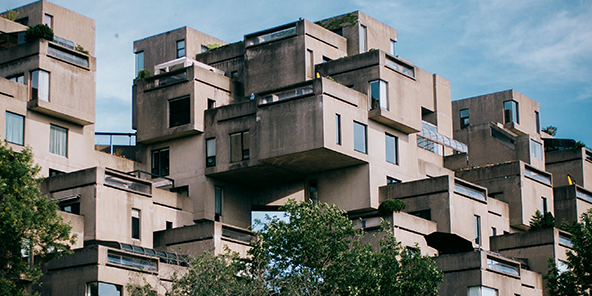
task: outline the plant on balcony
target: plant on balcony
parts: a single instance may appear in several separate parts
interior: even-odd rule
[[[529,230],[533,230],[531,231],[537,230],[551,228],[555,227],[556,223],[555,224],[555,219],[552,214],[553,213],[547,212],[543,214],[538,210],[537,209],[535,213],[532,217],[530,221],[530,226]]]
[[[146,78],[151,76],[151,74],[150,70],[146,69],[143,69],[138,72],[138,76],[137,78],[141,79]]]
[[[90,53],[81,46],[82,45],[77,44],[75,48],[75,50],[79,51],[80,52],[85,54],[89,54]]]
[[[43,38],[52,42],[54,38],[54,34],[53,30],[46,25],[42,24],[38,24],[36,25],[28,28],[26,32],[25,33],[25,41],[28,42],[32,42],[38,39]]]
[[[20,13],[10,9],[6,9],[8,10],[4,13],[2,15],[3,18],[13,21],[15,21],[19,14]]]
[[[205,45],[208,50],[209,52],[209,50],[213,50],[218,48],[223,47],[223,45],[214,43],[215,44],[209,44]]]
[[[387,199],[382,202],[378,207],[378,211],[381,216],[392,214],[394,212],[399,212],[405,209],[406,208],[406,204],[402,201],[397,199]]]
[[[542,131],[552,136],[555,136],[557,132],[557,127],[553,126],[548,126],[544,128],[543,127]]]
[[[330,21],[318,21],[314,23],[318,25],[319,25],[329,30],[335,30],[341,28],[348,27],[352,27],[358,24],[359,20],[357,14],[353,13],[349,13],[347,14],[337,18],[335,18]]]

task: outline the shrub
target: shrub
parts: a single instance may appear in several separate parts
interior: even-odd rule
[[[546,211],[543,215],[539,210],[537,210],[530,220],[530,229],[528,230],[537,230],[555,227],[555,219],[552,214],[553,213],[547,212]]]
[[[25,34],[25,41],[27,42],[31,42],[41,38],[43,38],[47,40],[53,41],[54,37],[54,35],[53,30],[46,25],[42,24],[39,24],[28,28]]]
[[[141,78],[139,79],[150,77],[151,75],[151,74],[150,70],[146,69],[145,69],[138,71],[138,77],[136,78]]]
[[[2,15],[3,18],[13,21],[18,17],[19,14],[20,13],[10,9],[6,9],[8,10],[3,14]]]
[[[75,48],[78,51],[85,54],[89,54],[90,53],[81,46],[82,45],[77,44]]]
[[[384,201],[379,205],[378,211],[380,215],[385,215],[389,214],[393,212],[399,212],[405,209],[406,208],[406,204],[402,201],[397,199],[388,199]]]

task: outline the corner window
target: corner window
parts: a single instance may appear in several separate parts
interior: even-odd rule
[[[480,230],[481,225],[481,221],[480,216],[476,215],[474,215],[474,240],[476,244],[481,245],[481,228]]]
[[[367,129],[366,125],[359,123],[354,121],[353,125],[354,127],[354,150],[363,153],[367,153]]]
[[[538,111],[534,111],[535,115],[535,126],[536,132],[540,134],[541,130],[540,119],[540,115]]]
[[[393,164],[398,164],[398,138],[389,134],[385,134],[385,143],[386,157],[386,161]]]
[[[341,116],[340,114],[336,114],[335,119],[336,117],[336,144],[340,145],[342,144],[341,129]]]
[[[359,42],[360,48],[360,53],[366,52],[367,50],[367,27],[363,25],[360,25],[360,38]]]
[[[531,156],[539,160],[543,160],[543,148],[542,144],[538,142],[531,139],[530,144],[531,142],[530,148],[531,152],[530,153]]]
[[[67,157],[68,135],[68,129],[51,124],[50,127],[50,144],[49,151],[50,153],[62,156]]]
[[[185,45],[185,41],[184,39],[176,42],[177,55],[177,59],[178,58],[186,56]]]
[[[44,14],[43,23],[43,24],[48,26],[49,28],[53,28],[53,19],[52,15],[46,14]]]
[[[7,78],[8,80],[19,83],[25,85],[24,74],[19,74],[8,78]]]
[[[165,176],[169,175],[169,148],[165,148],[161,149],[152,151],[152,162],[151,173],[155,175],[161,176]]]
[[[216,145],[215,138],[211,138],[206,140],[206,167],[216,166]]]
[[[470,125],[469,116],[469,109],[463,109],[461,110],[460,111],[460,129],[468,127]]]
[[[190,123],[190,96],[174,99],[169,100],[169,127],[174,127]]]
[[[139,72],[145,68],[144,63],[144,51],[140,51],[140,52],[135,53],[135,72],[137,78]]]
[[[140,239],[140,215],[141,211],[138,209],[132,209],[131,212],[131,230],[132,238],[135,239]]]
[[[219,216],[222,216],[222,204],[223,194],[223,190],[221,187],[215,186],[215,214],[218,222],[219,220]]]
[[[380,80],[375,80],[370,82],[370,91],[371,105],[371,109],[381,108],[381,109],[389,110],[388,102],[387,91],[387,82]]]
[[[313,51],[309,49],[307,49],[306,56],[306,75],[307,79],[311,79],[314,78],[314,60]]]
[[[5,132],[5,138],[8,142],[19,145],[24,145],[24,116],[13,113],[6,111]]]
[[[245,131],[243,132],[235,133],[230,135],[230,148],[231,162],[235,162],[243,160],[248,160],[250,157],[250,151],[249,153],[250,146],[249,131]]]
[[[519,124],[518,106],[518,102],[514,101],[505,101],[504,104],[504,123],[514,123]]]
[[[37,99],[45,101],[49,101],[49,72],[42,70],[36,70],[31,72],[31,100],[37,100]]]
[[[92,282],[87,284],[87,291],[86,295],[89,296],[100,296],[104,295],[113,296],[122,296],[123,290],[122,286],[107,283],[99,282]]]
[[[390,42],[390,55],[395,56],[397,55],[395,55],[396,47],[396,43],[397,41],[391,39]]]

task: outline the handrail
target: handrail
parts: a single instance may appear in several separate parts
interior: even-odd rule
[[[95,132],[95,136],[109,136],[110,155],[111,154],[112,156],[114,152],[113,145],[114,147],[113,140],[113,136],[128,136],[129,138],[128,146],[135,146],[135,144],[132,144],[132,137],[136,137],[136,133],[132,133],[112,132]],[[101,145],[96,143],[96,137],[95,140],[95,145]]]
[[[174,181],[175,183],[174,179],[166,177],[156,174],[151,173],[146,171],[140,170],[136,170],[128,172],[126,174],[134,176],[134,175],[132,174],[137,173],[137,178],[141,178],[141,174],[143,173],[149,175],[153,177],[165,179],[171,181],[172,185],[171,190],[175,188]]]

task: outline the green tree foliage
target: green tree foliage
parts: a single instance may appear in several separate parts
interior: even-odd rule
[[[18,17],[19,14],[20,13],[10,9],[6,9],[8,10],[4,13],[2,15],[3,18],[13,21]]]
[[[70,248],[68,243],[74,243],[74,237],[70,238],[70,226],[63,223],[62,218],[58,215],[56,202],[41,195],[39,186],[42,179],[37,177],[40,168],[33,164],[33,156],[29,148],[24,148],[21,153],[14,152],[5,142],[0,145],[0,235],[1,239],[0,248],[0,295],[25,295],[25,284],[37,281],[41,275],[41,265],[46,262],[69,252]],[[28,258],[23,258],[24,253]]]
[[[25,41],[28,42],[32,42],[38,39],[43,38],[50,41],[53,41],[54,35],[53,30],[46,25],[44,24],[38,24],[36,25],[28,28],[26,32],[25,33]]]
[[[429,257],[405,251],[395,239],[390,225],[384,225],[379,245],[376,249],[371,244],[362,244],[363,231],[355,228],[342,209],[322,203],[315,205],[311,202],[298,203],[292,200],[286,203],[281,209],[286,212],[287,221],[275,218],[263,226],[262,230],[256,233],[256,238],[252,243],[247,258],[239,259],[237,255],[228,252],[222,256],[216,256],[205,254],[194,260],[188,274],[175,280],[173,295],[348,295],[437,295],[437,286],[443,278],[434,261]]]
[[[405,209],[406,208],[406,204],[402,201],[397,199],[387,199],[382,202],[379,206],[378,211],[380,215],[384,215],[389,214],[393,212],[399,212]]]
[[[544,128],[543,127],[542,131],[552,136],[555,136],[557,132],[557,127],[553,126],[548,126]]]
[[[555,224],[555,219],[552,214],[553,213],[547,212],[545,212],[543,216],[539,210],[536,210],[535,214],[531,217],[529,230],[533,230],[531,231],[537,230],[555,227],[556,223]]]
[[[143,69],[138,72],[138,77],[136,77],[140,79],[150,77],[151,73],[150,74],[150,70],[146,69]]]
[[[582,214],[581,218],[582,222],[573,224],[569,229],[572,235],[571,240],[573,244],[572,250],[567,250],[567,263],[568,271],[560,272],[552,258],[550,258],[549,271],[546,276],[549,295],[554,296],[591,295],[592,289],[592,209],[589,209],[586,213]]]

